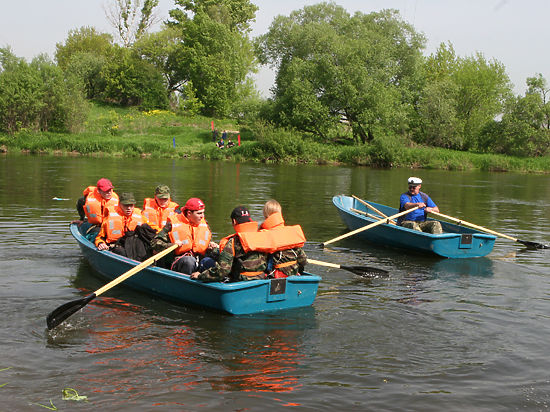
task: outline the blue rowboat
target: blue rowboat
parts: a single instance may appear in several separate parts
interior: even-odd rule
[[[124,281],[124,285],[174,302],[205,307],[235,315],[241,315],[309,306],[313,304],[321,277],[307,273],[301,276],[292,276],[282,279],[271,279],[226,283],[220,282],[204,283],[200,281],[190,279],[188,275],[155,266],[149,266]],[[111,280],[116,278],[139,264],[135,260],[106,251],[98,251],[94,244],[86,239],[75,224],[70,224],[71,233],[78,243],[84,255],[94,269],[107,279]]]
[[[440,221],[443,229],[444,234],[431,234],[390,224],[384,223],[359,233],[354,236],[378,245],[402,248],[449,258],[468,258],[485,256],[492,251],[496,238],[496,236],[462,226]],[[378,221],[380,215],[353,197],[343,195],[333,196],[333,203],[337,208],[341,218],[350,230],[354,230]],[[387,216],[391,216],[400,213],[398,209],[368,201],[369,204]],[[366,216],[368,212],[372,217]]]

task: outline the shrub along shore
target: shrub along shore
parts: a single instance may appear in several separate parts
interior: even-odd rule
[[[243,126],[231,121],[214,120],[214,126],[220,136],[223,130],[240,131],[241,145],[237,145],[237,133],[228,134],[236,145],[231,148],[220,149],[215,144],[211,127],[212,120],[204,117],[189,117],[179,116],[171,112],[157,110],[142,112],[132,109],[109,108],[94,106],[82,131],[76,134],[34,132],[23,130],[13,135],[0,134],[0,153],[22,153],[48,155],[153,157],[158,158],[182,158],[276,163],[343,164],[388,168],[393,167],[458,170],[511,171],[517,172],[550,173],[550,157],[522,158],[500,155],[474,153],[414,145],[395,139],[376,140],[369,144],[345,144],[323,143],[291,131],[261,125]]]

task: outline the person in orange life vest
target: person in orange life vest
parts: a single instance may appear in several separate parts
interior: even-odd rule
[[[150,224],[152,223],[159,227],[164,227],[167,221],[167,217],[177,209],[179,205],[171,200],[170,190],[168,186],[164,185],[158,185],[155,190],[155,194],[154,198],[145,198],[143,206],[142,213],[146,218]]]
[[[232,281],[245,281],[266,278],[267,260],[268,254],[263,252],[253,250],[245,249],[241,242],[241,236],[245,233],[258,233],[257,222],[253,221],[247,208],[243,206],[238,206],[232,212],[230,216],[232,223],[236,233],[228,236],[221,240],[219,247],[220,253],[215,265],[208,269],[200,272],[196,272],[191,275],[191,279],[197,279],[205,282],[224,281],[227,277]]]
[[[203,270],[215,264],[215,260],[210,256],[217,253],[218,245],[211,241],[212,234],[208,225],[205,219],[205,204],[200,198],[190,198],[184,206],[181,213],[173,213],[168,216],[166,225],[162,229],[151,242],[152,249],[157,252],[175,243],[179,246],[175,251],[176,258],[172,264],[170,269],[186,274],[190,274],[199,269]]]
[[[148,223],[145,217],[141,214],[141,210],[135,207],[135,199],[133,193],[121,193],[120,200],[117,206],[107,209],[104,216],[100,231],[95,240],[95,244],[99,250],[108,250],[113,248],[117,240],[121,238],[129,231],[134,231],[136,227]],[[159,231],[158,226],[150,225],[154,230]]]
[[[307,263],[307,257],[301,246],[279,250],[269,255],[268,263],[268,273],[275,278],[282,278],[303,273],[304,267]],[[276,200],[272,199],[264,204],[263,213],[265,220],[260,226],[260,230],[272,230],[276,233],[279,232],[283,237],[282,242],[295,243],[300,243],[301,239],[293,232],[283,235],[279,229],[285,228],[285,222],[283,218],[281,205]]]
[[[114,191],[113,185],[109,179],[105,178],[101,178],[97,182],[96,186],[89,186],[83,192],[83,196],[77,200],[76,208],[79,214],[80,220],[74,220],[70,223],[81,225],[81,230],[89,240],[93,241],[100,229],[104,214],[107,208],[118,206],[118,196]]]

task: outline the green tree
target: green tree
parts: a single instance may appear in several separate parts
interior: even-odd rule
[[[168,97],[166,93],[166,87],[161,73],[151,64],[141,59],[130,49],[116,46],[101,71],[101,76],[104,82],[105,86],[102,97],[105,101],[118,104],[125,106],[138,106],[145,110],[159,108],[163,109],[168,107]]]
[[[33,130],[52,131],[76,131],[81,124],[87,109],[82,92],[81,84],[73,79],[64,77],[63,71],[45,56],[38,56],[29,64],[23,59],[15,57],[9,48],[0,49],[0,129],[9,133],[13,133],[25,128]]]
[[[94,27],[82,27],[79,29],[71,30],[64,44],[62,43],[56,43],[55,59],[60,67],[65,70],[69,63],[73,55],[80,53],[90,53],[99,56],[108,56],[113,46],[113,40],[111,35],[104,33],[99,33]]]
[[[168,26],[178,30],[179,42],[174,58],[170,60],[175,82],[182,85],[192,82],[196,97],[204,106],[202,111],[204,115],[224,116],[230,113],[233,102],[251,92],[247,76],[255,67],[255,60],[252,45],[248,35],[250,30],[250,23],[254,18],[257,7],[248,0],[176,0],[175,3],[181,7],[171,10]]]
[[[451,44],[441,44],[437,51],[427,58],[424,67],[425,85],[417,105],[417,112],[419,116],[420,131],[415,137],[417,141],[425,144],[463,150],[483,150],[486,144],[481,136],[482,131],[499,115],[503,114],[504,104],[511,96],[511,84],[502,64],[496,60],[488,61],[479,53],[469,57],[458,57]]]
[[[337,130],[339,122],[347,125],[356,139],[365,142],[392,132],[406,132],[409,114],[413,112],[413,104],[419,93],[417,76],[422,57],[421,52],[425,38],[400,19],[396,10],[385,10],[379,13],[363,14],[358,12],[351,16],[343,8],[332,3],[320,3],[291,13],[289,17],[277,16],[266,34],[256,39],[260,61],[276,69],[275,103],[280,113],[278,120],[281,124],[324,136],[331,130]]]

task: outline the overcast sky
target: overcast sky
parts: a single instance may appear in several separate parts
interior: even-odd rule
[[[517,94],[524,94],[526,78],[541,72],[550,83],[550,32],[548,21],[550,14],[550,0],[339,0],[334,2],[352,13],[359,11],[365,13],[390,8],[399,10],[403,19],[413,25],[417,31],[424,33],[427,38],[426,55],[434,52],[440,43],[450,41],[459,56],[469,56],[479,51],[489,60],[496,59],[504,64]],[[104,5],[112,4],[110,0],[0,0],[0,47],[10,46],[15,54],[29,60],[41,53],[46,53],[53,58],[56,43],[65,41],[69,30],[85,26],[94,26],[100,31],[114,33],[105,18]],[[320,2],[304,0],[252,0],[259,8],[253,27],[252,35],[256,36],[266,32],[274,17],[278,15],[289,15],[291,11]],[[273,81],[273,73],[267,70],[261,70],[257,77],[258,87],[266,97]],[[160,0],[160,15],[167,18],[169,9],[174,8],[174,0]]]

